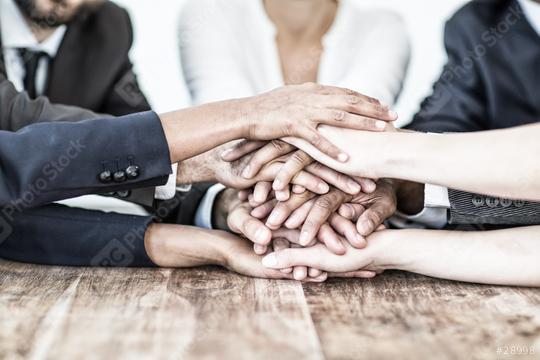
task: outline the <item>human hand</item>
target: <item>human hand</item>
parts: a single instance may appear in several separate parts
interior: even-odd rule
[[[221,203],[217,205],[217,211],[222,212],[223,207],[228,206],[227,226],[226,229],[245,237],[253,242],[253,252],[258,255],[265,255],[270,247],[277,251],[289,247],[297,247],[297,241],[293,242],[288,241],[286,237],[281,236],[282,232],[271,232],[260,218],[253,216],[253,209],[248,203],[238,199],[238,197],[232,198],[232,193],[228,190],[217,200]],[[291,274],[295,280],[304,281],[307,279],[319,279],[323,274],[321,271],[304,267],[295,267],[288,269],[281,270],[285,273]],[[227,202],[229,205],[222,205]],[[287,236],[290,234],[284,234],[283,236]]]
[[[255,193],[265,197],[262,201],[264,201],[271,189],[271,183],[287,159],[284,157],[275,159],[263,165],[256,177],[250,178],[246,178],[243,174],[246,164],[250,160],[253,155],[249,155],[232,162],[223,161],[220,156],[224,147],[220,147],[179,163],[177,175],[177,184],[185,184],[201,182],[219,182],[231,188],[240,189],[246,189],[254,186],[259,190]],[[323,194],[329,191],[329,186],[322,178],[307,171],[299,171],[291,182],[302,189],[308,189],[318,194]],[[338,183],[343,185],[346,179],[339,179]],[[323,177],[329,176],[321,171],[317,174],[322,174]]]
[[[331,251],[337,254],[343,254],[345,249],[338,235],[344,236],[353,247],[362,248],[366,245],[365,237],[371,234],[388,218],[396,211],[396,199],[393,184],[390,180],[383,179],[378,182],[375,192],[369,194],[361,193],[355,196],[348,195],[337,189],[332,189],[329,193],[320,196],[306,191],[300,194],[293,194],[290,199],[284,202],[270,201],[254,209],[252,215],[260,219],[267,218],[266,224],[269,229],[277,229],[284,225],[286,228],[293,229],[302,228],[299,244],[305,246],[313,242],[316,237],[328,246]],[[351,221],[357,223],[355,227]]]
[[[252,98],[241,99],[241,105],[238,110],[244,115],[244,121],[247,125],[244,131],[244,138],[251,140],[272,140],[287,136],[297,137],[303,139],[332,158],[344,162],[348,159],[347,155],[317,132],[318,126],[322,124],[343,128],[374,131],[385,131],[389,122],[397,119],[397,114],[377,100],[347,89],[320,85],[312,83],[307,84],[286,86]]]
[[[233,162],[245,159],[242,176],[247,179],[252,179],[259,176],[262,169],[269,164],[277,161],[283,164],[273,179],[267,181],[273,182],[272,187],[276,194],[276,198],[281,201],[287,200],[290,194],[289,185],[301,174],[305,171],[348,194],[356,194],[363,190],[369,192],[374,190],[375,184],[372,180],[360,178],[354,179],[314,161],[308,154],[281,140],[274,140],[270,142],[254,142],[246,141],[237,143],[223,152],[221,156],[224,161]],[[293,187],[293,192],[300,193],[305,189],[297,185]]]
[[[145,246],[148,256],[157,266],[173,268],[184,268],[208,265],[217,265],[246,276],[273,279],[294,279],[293,274],[289,272],[284,272],[267,268],[262,265],[262,256],[255,254],[252,250],[252,243],[247,240],[223,231],[210,230],[171,224],[151,224],[145,235]],[[322,282],[326,280],[327,274],[319,271],[316,276],[302,278],[306,282]]]
[[[380,235],[384,235],[384,231],[370,235],[370,245],[366,248],[361,250],[353,248],[350,244],[344,242],[347,249],[345,255],[337,255],[332,252],[323,244],[317,244],[313,246],[304,248],[291,248],[285,249],[268,254],[263,259],[263,265],[268,268],[278,270],[298,266],[310,267],[318,270],[327,272],[331,275],[341,274],[342,277],[373,277],[378,274],[389,268],[389,266],[384,264],[382,254],[385,248],[384,243],[376,238]]]
[[[363,193],[353,196],[344,193],[336,189],[331,190],[328,194],[320,195],[310,208],[305,208],[294,215],[294,221],[288,225],[294,226],[300,223],[303,224],[300,239],[300,245],[306,245],[312,242],[328,220],[333,228],[346,238],[353,247],[362,248],[366,245],[365,237],[374,232],[384,221],[396,212],[396,198],[395,191],[392,181],[387,179],[382,179],[377,182],[377,189],[371,193]],[[347,223],[346,219],[356,222],[356,232],[353,225]],[[331,235],[332,243],[336,242],[335,235]]]

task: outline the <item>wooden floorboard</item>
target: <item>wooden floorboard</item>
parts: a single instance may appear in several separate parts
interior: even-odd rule
[[[204,268],[185,270],[151,269],[101,269],[46,267],[0,261],[0,359],[102,359],[106,358],[199,359],[432,359],[540,359],[540,289],[532,289],[486,286],[451,282],[397,272],[388,272],[372,280],[331,280],[324,284],[302,284],[291,281],[271,281],[247,278],[216,268]],[[505,346],[535,348],[535,355],[504,355]]]
[[[218,269],[164,270],[154,269],[81,269],[44,267],[0,262],[0,359],[28,358],[43,359],[103,359],[115,354],[120,358],[197,359],[322,359],[322,351],[299,283],[288,281],[269,281],[244,277]]]
[[[540,359],[540,289],[516,288],[479,285],[447,281],[398,272],[390,272],[371,280],[360,281],[340,280],[331,280],[324,284],[316,286],[305,284],[304,291],[326,358],[331,359],[529,359]],[[536,353],[531,355],[511,355],[512,346],[523,349],[532,347]]]

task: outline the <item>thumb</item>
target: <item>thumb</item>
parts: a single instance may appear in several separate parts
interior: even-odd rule
[[[306,253],[310,251],[309,249],[295,248],[291,248],[271,253],[266,256],[262,259],[262,263],[265,267],[273,269],[284,269],[296,266],[304,266],[315,267],[317,266],[312,266],[314,261],[310,255]]]

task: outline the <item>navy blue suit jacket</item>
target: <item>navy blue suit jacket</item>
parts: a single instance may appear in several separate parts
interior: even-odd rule
[[[474,0],[464,6],[446,23],[445,36],[445,45],[448,56],[448,61],[439,80],[435,83],[433,94],[424,101],[419,112],[407,128],[427,132],[469,132],[500,129],[540,122],[540,36],[528,21],[517,0]],[[450,224],[461,224],[524,225],[540,224],[540,204],[536,203],[488,197],[481,195],[449,190],[450,202]],[[505,144],[492,144],[497,147]]]

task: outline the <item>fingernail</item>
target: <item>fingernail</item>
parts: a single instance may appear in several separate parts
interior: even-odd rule
[[[349,158],[348,154],[342,153],[338,155],[338,160],[341,162],[346,162]]]
[[[279,210],[274,210],[269,217],[267,221],[269,224],[276,225],[278,224],[280,215],[281,215]]]
[[[224,150],[221,154],[221,158],[223,159],[224,158],[232,152],[232,149],[228,149]]]
[[[311,241],[310,236],[308,232],[306,231],[305,231],[301,233],[299,240],[300,245],[305,246]]]
[[[382,107],[388,110],[390,109],[390,106],[387,104],[383,102],[380,102],[381,107]]]
[[[273,252],[262,259],[262,265],[268,268],[276,268],[278,263],[277,260],[277,258]]]
[[[254,196],[255,203],[256,202],[261,203],[265,201],[263,194],[259,193],[255,193]]]
[[[273,189],[276,190],[281,190],[282,186],[282,182],[278,179],[275,179],[274,183],[273,184]]]
[[[381,129],[385,129],[387,124],[385,123],[387,122],[381,121],[376,121],[376,126],[377,128],[383,130]]]
[[[251,168],[249,164],[243,171],[242,173],[242,177],[247,178],[245,179],[250,179],[251,177]]]
[[[350,178],[347,182],[347,184],[350,190],[356,194],[357,193],[361,191],[361,187],[358,183],[351,179]]]
[[[359,234],[356,234],[356,238],[360,245],[361,244],[365,244],[366,242],[364,237]]]
[[[393,118],[397,119],[398,117],[398,113],[393,110],[390,110],[389,113],[389,115]]]
[[[260,228],[256,231],[255,235],[255,239],[261,243],[262,243],[266,242],[267,238],[266,237],[266,232],[264,228]]]
[[[318,190],[322,193],[325,193],[329,191],[329,186],[325,183],[319,183],[317,186]]]

